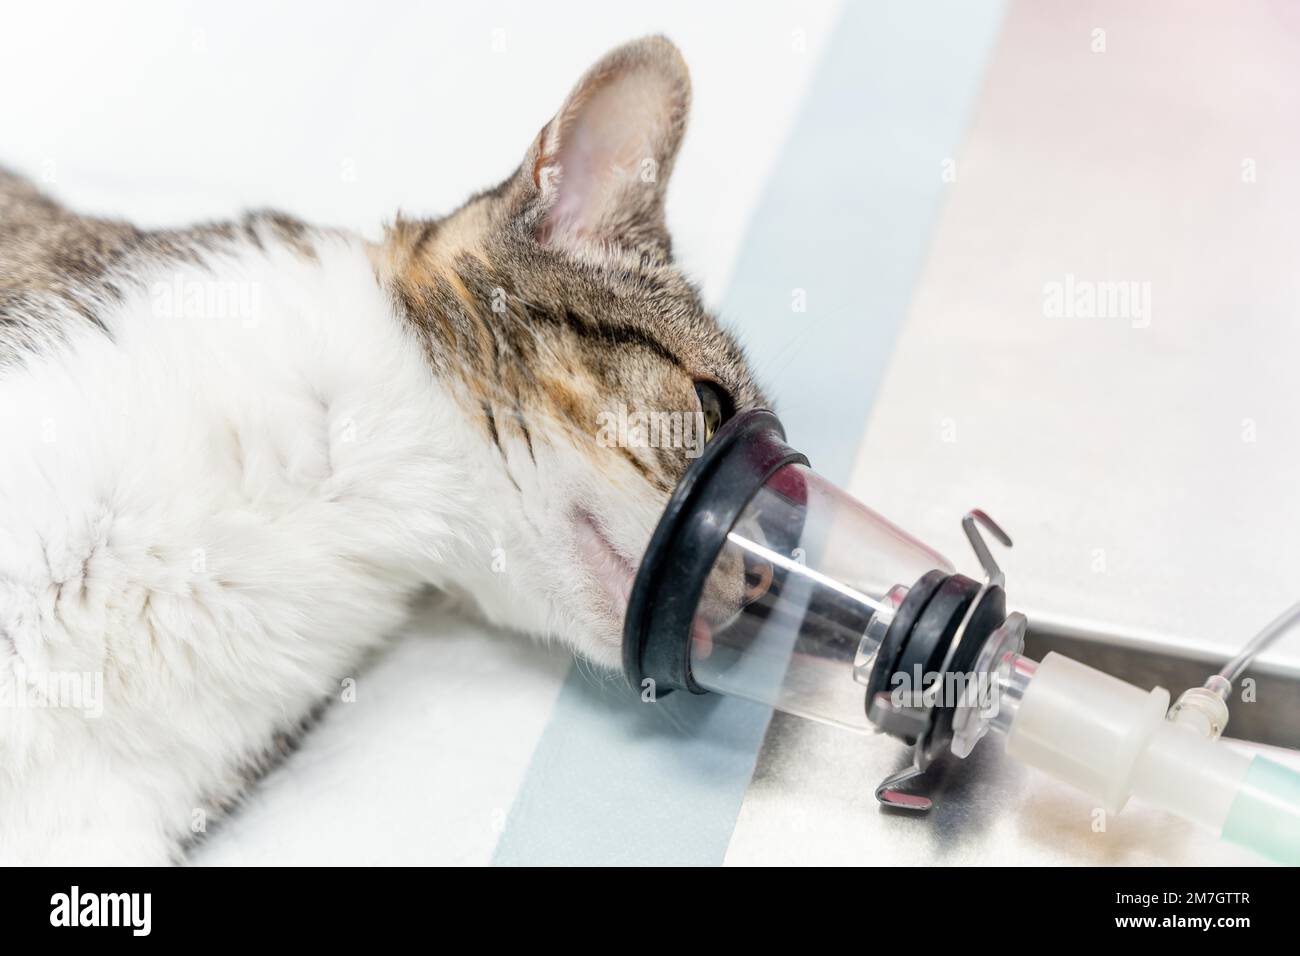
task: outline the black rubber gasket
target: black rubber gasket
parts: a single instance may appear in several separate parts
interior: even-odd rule
[[[946,573],[937,569],[928,572],[914,583],[895,614],[878,651],[868,680],[865,704],[868,711],[877,694],[888,690],[899,657],[912,632],[913,628],[935,593],[948,577]]]
[[[898,659],[895,669],[895,673],[905,673],[911,678],[919,665],[923,675],[937,672],[941,669],[952,639],[964,616],[980,587],[978,583],[960,574],[954,574],[945,579],[923,611]]]
[[[749,409],[738,414],[722,426],[680,480],[654,532],[639,567],[628,602],[623,634],[623,662],[625,678],[638,692],[646,678],[654,681],[656,696],[677,689],[706,693],[690,676],[690,633],[705,582],[731,529],[753,497],[775,472],[789,464],[808,465],[807,457],[785,445],[783,428],[775,415],[766,409]]]
[[[877,694],[894,685],[896,675],[905,675],[909,684],[914,683],[918,667],[923,680],[937,674],[944,685],[938,702],[928,714],[927,750],[941,748],[951,739],[956,700],[948,700],[949,675],[967,675],[987,638],[1006,618],[1006,593],[999,587],[989,588],[976,608],[946,669],[944,664],[955,635],[981,588],[979,583],[960,574],[945,575],[937,570],[925,575],[913,586],[886,634],[869,680],[865,704],[869,715],[871,702]],[[915,738],[903,737],[910,744]]]

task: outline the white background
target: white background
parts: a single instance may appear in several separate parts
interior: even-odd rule
[[[126,216],[145,226],[226,217],[243,207],[274,206],[319,223],[350,227],[372,234],[399,209],[409,214],[443,213],[509,174],[585,68],[613,45],[646,33],[664,32],[681,47],[692,69],[695,94],[691,124],[671,189],[669,213],[681,258],[715,302],[724,287],[751,206],[787,131],[838,5],[824,0],[733,3],[287,3],[64,2],[4,3],[0,32],[0,162],[38,179],[79,209]]]

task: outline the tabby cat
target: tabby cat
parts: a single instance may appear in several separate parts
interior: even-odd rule
[[[181,230],[149,230],[74,214],[17,176],[0,172],[0,687],[0,862],[160,863],[182,859],[196,814],[221,813],[250,784],[283,734],[294,732],[402,619],[410,597],[430,586],[471,604],[496,625],[564,642],[596,664],[618,666],[622,612],[635,565],[672,488],[693,456],[671,442],[597,440],[601,415],[671,410],[702,416],[706,436],[734,411],[764,402],[741,353],[673,262],[663,198],[688,116],[687,67],[671,42],[654,36],[614,49],[586,73],[507,179],[442,219],[395,219],[379,243],[268,211]]]

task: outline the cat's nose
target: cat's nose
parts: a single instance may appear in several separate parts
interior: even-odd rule
[[[769,592],[774,576],[774,569],[770,562],[747,551],[744,555],[744,591],[742,597],[742,606],[747,606],[756,602]]]

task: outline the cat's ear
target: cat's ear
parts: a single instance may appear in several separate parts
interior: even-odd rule
[[[540,131],[520,171],[534,214],[537,240],[551,244],[609,243],[626,246],[654,245],[666,254],[670,245],[664,220],[664,194],[685,128],[690,100],[689,72],[679,50],[664,37],[650,36],[613,49],[586,72],[553,119]]]

